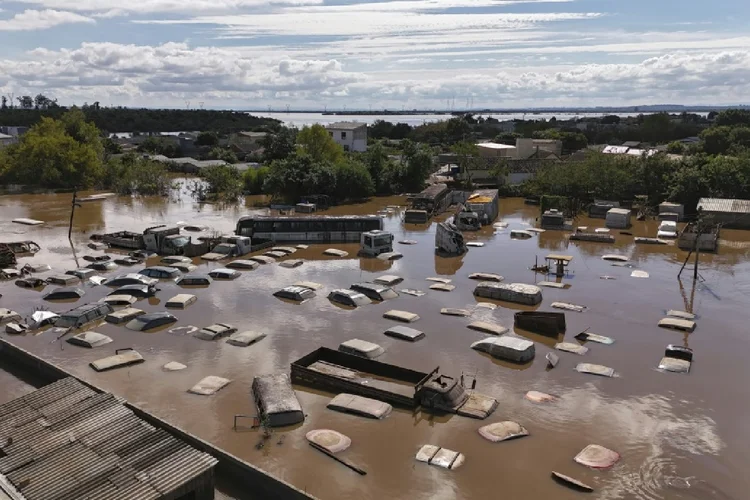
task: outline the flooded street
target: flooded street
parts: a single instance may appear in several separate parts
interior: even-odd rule
[[[549,476],[552,469],[594,486],[596,499],[679,499],[722,500],[747,498],[750,481],[743,471],[750,463],[747,390],[750,344],[750,231],[723,230],[718,254],[701,254],[700,282],[693,286],[691,261],[679,282],[676,276],[687,254],[673,246],[633,245],[634,236],[656,236],[658,221],[635,222],[630,236],[613,229],[615,245],[568,241],[566,232],[550,230],[525,240],[510,239],[510,230],[535,226],[540,207],[525,205],[521,199],[501,199],[499,221],[508,222],[508,229],[464,233],[467,239],[486,243],[460,257],[444,258],[434,255],[435,226],[403,225],[399,209],[386,216],[385,226],[398,240],[415,239],[416,245],[393,244],[405,257],[393,262],[355,257],[359,245],[312,245],[286,258],[305,259],[303,266],[289,270],[272,263],[246,272],[237,280],[186,290],[163,280],[156,298],[138,300],[134,306],[147,311],[164,311],[164,302],[178,293],[194,293],[199,300],[185,310],[172,311],[180,319],[176,326],[231,323],[240,330],[263,330],[268,337],[247,348],[164,332],[142,333],[105,323],[92,329],[113,338],[113,344],[90,350],[57,341],[50,334],[2,336],[322,499],[349,498],[370,499],[575,499],[583,495],[556,484]],[[290,370],[290,363],[323,345],[332,348],[353,337],[377,343],[386,348],[379,361],[428,372],[439,366],[442,373],[476,379],[478,392],[498,398],[498,409],[485,421],[396,409],[381,422],[325,409],[333,394],[294,386],[307,418],[299,427],[277,429],[261,450],[258,431],[232,428],[235,415],[256,415],[250,389],[253,376]],[[231,209],[193,203],[186,195],[178,203],[156,198],[114,198],[86,204],[76,210],[73,234],[75,257],[67,239],[71,195],[0,195],[0,241],[34,240],[43,248],[35,257],[19,259],[19,266],[29,262],[50,264],[56,273],[88,264],[81,256],[100,253],[86,248],[91,234],[124,230],[139,231],[155,224],[185,222],[205,225],[218,232],[232,233],[239,216],[266,212],[252,207],[257,197]],[[532,363],[511,366],[468,347],[486,335],[466,328],[474,320],[494,321],[512,329],[514,313],[523,307],[503,302],[494,310],[479,308],[468,318],[440,315],[442,307],[473,308],[479,300],[472,293],[477,283],[467,277],[474,272],[497,273],[508,283],[533,283],[547,278],[528,269],[551,252],[573,255],[567,290],[543,288],[543,303],[534,309],[551,312],[550,303],[560,301],[588,306],[583,313],[567,312],[567,342],[584,329],[616,339],[614,345],[590,344],[586,356],[556,351],[561,362],[550,371],[544,356],[553,350],[555,340],[520,331],[537,345]],[[405,280],[396,287],[428,291],[422,298],[403,294],[393,300],[349,310],[328,302],[328,292],[384,274],[399,274]],[[22,289],[10,282],[0,282],[0,306],[27,315],[42,306],[58,312],[102,298],[112,290],[106,287],[86,287],[86,295],[76,304],[43,302],[43,291]],[[304,434],[315,428],[335,429],[352,438],[352,446],[340,456],[368,471],[361,477],[307,445]],[[417,313],[422,318],[410,326],[426,332],[423,340],[410,344],[382,334],[397,323],[381,317],[389,308]],[[422,444],[433,444],[466,454],[466,465],[452,472],[414,461]],[[690,346],[696,355],[689,375],[662,373],[655,369],[669,343]],[[622,459],[610,470],[598,471],[576,464],[572,457],[592,442],[619,452]],[[96,374],[87,363],[131,346],[147,358],[144,364]],[[498,444],[484,440],[476,430],[483,425],[504,420],[518,421],[531,436]],[[325,285],[313,300],[297,305],[276,299],[271,293],[302,279]],[[668,308],[695,312],[697,329],[691,334],[656,327]],[[363,205],[334,207],[323,214],[366,214],[407,201],[391,196]],[[210,398],[186,392],[208,374],[232,379],[228,386]],[[614,368],[619,376],[609,379],[575,372],[578,362],[598,363]],[[23,384],[0,371],[0,402],[14,398]],[[529,389],[557,395],[557,402],[537,404],[523,398]],[[456,289],[448,293],[429,289],[431,275],[451,279]],[[633,268],[614,266],[600,257],[611,252],[628,256]],[[32,228],[9,222],[22,216],[47,222]],[[349,251],[348,259],[321,255],[329,246]],[[161,367],[172,360],[188,365],[186,370],[165,373]],[[604,227],[604,219],[578,218],[576,225]],[[195,260],[199,273],[225,264]],[[122,267],[105,275],[137,272],[142,266]],[[647,280],[630,277],[633,269],[649,272]]]

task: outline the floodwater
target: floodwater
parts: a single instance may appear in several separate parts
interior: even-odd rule
[[[403,226],[399,208],[386,217],[386,227],[400,239],[417,240],[416,246],[394,245],[405,257],[394,262],[355,258],[357,245],[329,245],[349,251],[349,259],[323,257],[324,245],[313,245],[288,257],[306,259],[300,268],[286,269],[272,263],[244,273],[239,279],[188,291],[198,296],[198,302],[177,314],[180,326],[228,322],[243,330],[263,330],[268,336],[248,349],[161,332],[143,333],[104,323],[94,329],[115,339],[109,346],[89,350],[54,341],[50,333],[15,337],[10,340],[133,402],[320,498],[509,499],[575,499],[582,495],[552,481],[552,469],[594,486],[596,499],[744,499],[750,486],[745,470],[750,463],[747,386],[750,376],[748,324],[750,317],[750,232],[724,230],[718,255],[701,254],[700,282],[693,285],[691,265],[680,282],[676,277],[686,254],[673,246],[634,246],[633,237],[614,230],[616,245],[566,241],[564,232],[548,231],[527,240],[511,240],[509,231],[534,225],[539,209],[516,199],[502,199],[500,219],[509,223],[508,229],[465,234],[487,244],[460,257],[439,258],[433,252],[435,226]],[[486,421],[399,410],[380,422],[326,410],[331,394],[294,386],[308,418],[299,426],[277,429],[259,450],[260,433],[242,427],[233,431],[234,415],[255,415],[249,386],[256,375],[289,370],[290,363],[321,346],[335,347],[353,337],[378,343],[387,350],[380,360],[422,371],[439,367],[444,374],[477,379],[477,391],[497,398],[500,406]],[[527,269],[551,251],[573,255],[567,290],[545,288],[540,310],[550,310],[551,301],[565,301],[589,307],[584,313],[567,312],[567,342],[584,329],[615,338],[614,345],[589,344],[585,357],[559,351],[560,364],[550,371],[543,356],[554,348],[551,339],[519,331],[536,342],[536,359],[522,366],[499,362],[468,347],[485,335],[465,327],[474,320],[492,320],[511,328],[517,307],[503,302],[493,311],[480,308],[469,318],[440,316],[440,307],[474,307],[472,272],[500,273],[509,282],[531,283],[543,279]],[[185,221],[229,233],[239,216],[254,212],[252,199],[234,209],[161,200],[124,198],[86,204],[75,213],[73,242],[80,265],[91,233],[120,230],[139,230],[158,223]],[[34,239],[44,250],[24,262],[48,262],[58,272],[77,266],[66,236],[70,204],[70,195],[17,195],[0,197],[2,240]],[[330,290],[388,273],[405,277],[400,287],[428,291],[422,298],[404,294],[390,301],[349,310],[335,306],[325,298]],[[362,477],[307,445],[304,434],[314,428],[331,428],[350,436],[353,445],[340,456],[368,471]],[[416,312],[422,318],[411,326],[427,333],[422,341],[408,343],[382,335],[394,323],[381,315],[391,308]],[[9,282],[0,284],[0,305],[27,314],[37,307],[71,307],[43,303],[40,291],[21,289]],[[452,472],[415,461],[414,456],[422,444],[434,444],[466,454],[466,464]],[[688,345],[696,354],[690,375],[662,373],[654,369],[669,343]],[[574,463],[573,456],[592,442],[620,452],[622,458],[611,470],[595,471]],[[135,347],[147,360],[142,365],[96,374],[87,364],[124,347]],[[512,419],[529,429],[530,437],[493,444],[478,436],[480,425]],[[301,279],[325,284],[314,299],[299,305],[277,300],[271,293]],[[698,327],[691,335],[656,327],[667,309],[688,309],[697,314]],[[187,394],[187,390],[207,374],[230,378],[233,383],[212,397]],[[372,213],[389,205],[404,205],[404,198],[379,198],[366,205],[335,207],[328,214]],[[149,311],[162,310],[164,301],[181,291],[174,283],[163,282],[157,298],[139,300],[136,306]],[[613,366],[619,377],[609,379],[577,373],[574,368],[579,361]],[[450,293],[429,290],[428,276],[449,277],[457,288]],[[558,402],[537,405],[523,398],[530,389],[559,396]],[[629,255],[633,268],[619,267],[601,259],[606,252]],[[655,236],[657,222],[635,222],[634,235]],[[26,227],[8,222],[19,216],[47,221],[42,227]],[[111,290],[92,286],[80,303],[95,301]],[[168,373],[160,368],[171,360],[189,365],[186,370]],[[580,218],[575,224],[602,228],[604,221]],[[648,279],[630,278],[632,269],[648,271]],[[200,264],[200,271],[223,264]]]

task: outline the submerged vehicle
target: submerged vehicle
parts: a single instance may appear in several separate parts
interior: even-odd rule
[[[364,295],[370,299],[376,301],[382,301],[398,297],[398,293],[394,291],[391,287],[378,283],[363,282],[350,285],[350,289]]]
[[[138,274],[152,278],[157,279],[174,279],[180,276],[180,272],[177,268],[173,267],[161,266],[151,266],[153,267],[148,267],[138,272]]]
[[[347,306],[356,307],[363,305],[370,304],[371,300],[364,294],[353,290],[341,289],[337,289],[330,292],[327,298],[333,302]]]
[[[129,285],[155,285],[159,281],[156,279],[140,273],[129,273],[104,280],[103,284],[107,286],[117,287]]]
[[[437,412],[453,413],[474,418],[484,419],[496,409],[497,400],[466,389],[461,381],[449,376],[440,374],[437,367],[429,373],[421,372],[322,347],[291,363],[292,382],[337,393],[348,393],[371,398],[405,408],[414,409],[418,407]]]
[[[678,235],[677,230],[677,223],[673,221],[663,220],[658,227],[657,238],[666,239],[668,238],[671,239],[677,238]]]
[[[89,323],[103,320],[106,316],[114,311],[111,305],[104,303],[92,303],[77,307],[61,315],[55,322],[55,327],[68,328],[79,328]]]
[[[136,331],[146,331],[172,324],[176,322],[177,318],[169,312],[157,312],[140,315],[134,318],[125,325],[128,329]]]
[[[532,332],[554,337],[566,331],[566,319],[564,313],[552,312],[530,311],[521,311],[514,314],[514,323],[516,327]]]
[[[279,298],[286,299],[299,302],[303,302],[314,297],[316,293],[312,289],[305,287],[304,286],[292,286],[288,286],[274,293],[273,295]]]

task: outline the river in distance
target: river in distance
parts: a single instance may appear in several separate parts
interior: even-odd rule
[[[687,254],[673,246],[634,245],[634,236],[655,236],[658,221],[635,222],[630,236],[613,230],[615,245],[568,241],[566,232],[547,231],[525,240],[510,239],[509,231],[537,225],[538,209],[518,199],[501,199],[499,220],[509,223],[506,229],[486,227],[465,237],[486,244],[458,257],[436,257],[434,250],[435,225],[405,225],[402,221],[405,198],[391,197],[329,209],[326,214],[364,214],[398,206],[385,215],[385,227],[399,240],[416,240],[416,245],[394,245],[405,257],[392,262],[356,257],[359,245],[313,245],[286,258],[304,258],[303,266],[290,270],[275,264],[263,265],[230,282],[214,282],[209,288],[182,290],[173,282],[162,282],[157,297],[139,300],[134,306],[149,311],[164,310],[164,302],[177,293],[195,293],[199,301],[177,314],[177,326],[231,323],[241,330],[262,330],[268,337],[246,348],[162,332],[142,333],[104,322],[93,329],[114,338],[112,345],[88,350],[55,340],[44,332],[4,338],[41,356],[322,499],[354,498],[365,499],[575,499],[581,496],[550,479],[552,469],[594,486],[596,499],[663,499],[738,500],[746,498],[750,480],[743,472],[750,462],[747,390],[750,310],[750,232],[723,230],[718,254],[701,254],[700,281],[693,283],[691,266],[679,281],[676,276]],[[378,360],[427,372],[439,366],[442,373],[477,379],[477,391],[498,398],[498,408],[486,421],[398,409],[380,422],[326,409],[333,394],[294,386],[307,418],[302,425],[278,429],[260,450],[258,430],[233,429],[233,416],[257,414],[250,392],[253,376],[290,371],[290,363],[322,346],[333,348],[352,337],[378,343],[386,350]],[[239,216],[266,211],[253,208],[256,198],[234,207],[195,204],[186,194],[177,202],[159,198],[116,197],[83,205],[75,214],[72,248],[66,236],[71,201],[68,193],[0,196],[0,230],[5,241],[34,239],[43,250],[19,262],[49,263],[56,273],[88,264],[81,256],[96,253],[86,247],[91,234],[123,230],[141,231],[153,224],[187,222],[209,226],[211,232],[232,233]],[[583,313],[567,312],[566,342],[585,329],[616,339],[613,345],[590,344],[585,356],[561,352],[558,367],[549,370],[544,355],[554,350],[554,340],[520,331],[536,344],[536,359],[525,365],[510,365],[473,350],[469,346],[486,335],[466,328],[474,320],[494,321],[513,330],[514,304],[498,302],[495,310],[476,308],[472,272],[498,273],[508,282],[533,283],[544,278],[528,268],[550,252],[572,255],[566,290],[543,288],[544,299],[538,310],[549,311],[551,302],[562,301],[588,306]],[[326,300],[330,290],[391,273],[405,278],[398,287],[428,291],[422,298],[405,294],[384,303],[346,310]],[[112,290],[86,285],[86,295],[76,303],[43,302],[41,290],[21,289],[9,281],[0,283],[0,305],[25,315],[42,306],[59,312],[101,298]],[[368,471],[363,477],[308,446],[304,434],[315,428],[331,428],[350,436],[353,445],[340,456]],[[426,332],[424,340],[410,344],[382,334],[395,323],[381,316],[389,309],[412,311],[422,318],[411,326]],[[465,465],[453,472],[414,461],[417,450],[428,443],[465,453]],[[668,344],[687,345],[696,353],[689,375],[663,373],[655,369]],[[591,470],[572,461],[574,456],[592,442],[619,452],[622,459],[610,470]],[[125,347],[135,348],[147,358],[144,364],[96,374],[87,364]],[[479,426],[506,420],[518,421],[531,432],[527,438],[492,444],[477,433]],[[297,306],[274,298],[272,292],[302,279],[324,284],[315,298]],[[656,327],[667,309],[692,310],[697,316],[697,329],[691,335]],[[228,378],[233,382],[210,398],[186,392],[208,374]],[[598,363],[615,368],[617,378],[599,378],[574,371],[578,362]],[[557,402],[536,405],[523,397],[531,389],[558,396]],[[429,289],[429,276],[451,279],[456,288],[449,293]],[[22,388],[1,378],[0,403],[16,397]],[[610,252],[627,256],[633,268],[616,266],[600,257]],[[441,316],[443,306],[473,309],[470,318]],[[9,222],[20,216],[46,221],[33,228]],[[162,366],[171,360],[187,364],[185,371],[165,372]],[[323,256],[329,246],[349,251],[346,259]],[[604,220],[581,217],[575,224],[602,228]],[[195,260],[201,273],[224,264]],[[648,271],[650,278],[631,278],[632,269]],[[114,270],[109,275],[138,271],[137,267]]]

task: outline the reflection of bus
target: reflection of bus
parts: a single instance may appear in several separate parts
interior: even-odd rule
[[[383,229],[383,219],[379,216],[371,215],[361,216],[302,216],[298,217],[274,216],[247,216],[240,218],[237,224],[235,234],[252,237],[254,245],[261,240],[282,241],[321,242],[360,242],[360,235],[364,232]]]

